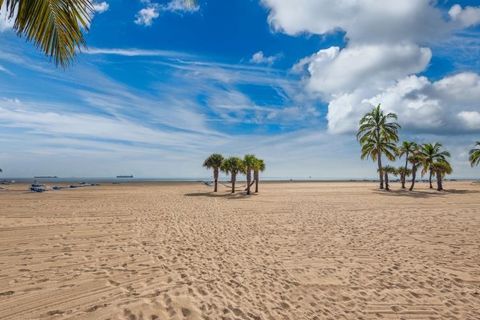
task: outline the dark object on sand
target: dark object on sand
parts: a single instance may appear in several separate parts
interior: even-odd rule
[[[45,185],[34,183],[33,183],[30,188],[30,191],[35,192],[43,192],[47,191]]]

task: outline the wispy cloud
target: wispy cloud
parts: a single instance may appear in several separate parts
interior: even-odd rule
[[[160,57],[179,58],[194,57],[191,55],[186,53],[174,51],[164,50],[150,50],[146,49],[126,48],[127,49],[119,48],[99,48],[91,47],[82,51],[83,53],[91,55],[114,55],[132,57],[140,56],[149,57]]]

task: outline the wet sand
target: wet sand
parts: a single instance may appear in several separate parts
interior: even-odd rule
[[[230,195],[222,185],[217,196],[202,184],[135,184],[107,185],[34,194],[25,192],[26,185],[11,185],[0,191],[0,319],[349,319],[480,319],[480,185],[469,182],[446,182],[447,192],[438,193],[427,189],[423,182],[415,192],[401,192],[395,182],[391,193],[377,191],[374,183],[270,183],[261,185],[261,194],[253,196]]]

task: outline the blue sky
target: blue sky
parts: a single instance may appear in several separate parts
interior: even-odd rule
[[[96,12],[86,36],[88,47],[79,54],[74,64],[66,70],[58,69],[29,43],[13,34],[10,23],[0,14],[0,167],[4,169],[4,176],[23,177],[42,175],[107,177],[122,174],[134,174],[140,177],[206,177],[209,173],[201,167],[202,160],[213,151],[235,156],[253,152],[266,160],[268,177],[362,178],[375,176],[374,163],[359,160],[359,147],[353,134],[359,119],[373,105],[381,102],[388,111],[396,112],[403,127],[401,139],[413,139],[419,142],[442,142],[454,155],[452,160],[456,177],[480,177],[480,170],[470,168],[467,162],[468,149],[480,138],[480,26],[480,9],[475,1],[437,1],[421,0],[403,3],[397,1],[363,0],[334,3],[325,0],[265,0],[199,1],[196,5],[184,0],[106,0],[96,2]]]

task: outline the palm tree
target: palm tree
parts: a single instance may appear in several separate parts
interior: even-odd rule
[[[397,152],[395,143],[386,141],[383,139],[378,140],[374,139],[367,139],[369,140],[364,140],[361,151],[361,159],[369,158],[370,157],[373,161],[377,160],[380,167],[378,170],[380,179],[380,189],[384,189],[384,177],[381,168],[381,162],[380,158],[383,153],[390,161],[394,161]]]
[[[438,143],[433,144],[429,143],[427,144],[423,144],[420,151],[423,159],[422,166],[423,166],[422,175],[429,172],[429,185],[431,190],[433,187],[432,182],[432,178],[434,171],[432,167],[431,167],[434,162],[441,161],[446,161],[446,157],[450,157],[450,153],[447,151],[441,151],[442,144]]]
[[[418,146],[415,142],[407,141],[403,141],[401,145],[398,149],[399,153],[398,152],[399,157],[405,156],[405,163],[404,170],[397,170],[400,175],[401,185],[402,183],[402,189],[405,189],[406,178],[408,171],[409,156],[415,152],[418,148]]]
[[[393,113],[389,113],[385,114],[381,109],[380,103],[377,107],[375,107],[360,120],[359,127],[357,134],[357,139],[362,146],[362,159],[370,157],[373,161],[377,161],[380,181],[380,189],[383,189],[383,177],[381,172],[382,164],[382,154],[386,155],[388,159],[393,160],[395,158],[396,150],[394,143],[398,141],[398,130],[401,126],[394,121],[397,120],[397,115]]]
[[[251,175],[255,165],[255,163],[257,159],[254,155],[250,154],[246,154],[248,155],[245,155],[243,160],[244,166],[244,173],[246,174],[247,182],[247,195],[250,195],[251,183],[252,177]]]
[[[235,189],[236,177],[239,172],[243,172],[244,170],[244,163],[241,158],[235,157],[229,157],[223,161],[221,168],[221,170],[227,173],[227,174],[231,174],[232,191],[230,192],[235,193]]]
[[[402,189],[405,189],[406,179],[406,178],[412,174],[412,170],[408,168],[406,168],[402,166],[403,167],[399,167],[396,169],[397,175],[401,176],[400,177],[401,185],[402,185]],[[407,160],[408,162],[408,157]]]
[[[18,36],[25,36],[28,41],[31,41],[47,55],[52,58],[56,65],[60,65],[65,68],[73,59],[76,53],[76,48],[80,49],[85,46],[85,41],[82,30],[88,30],[93,12],[93,5],[91,0],[0,0],[0,8],[5,7],[7,15],[10,19],[14,19],[14,29]]]
[[[443,190],[443,185],[442,181],[444,176],[447,174],[451,174],[453,170],[449,162],[445,160],[440,160],[431,164],[431,168],[436,175],[437,181],[437,188],[438,192]]]
[[[218,180],[219,175],[219,171],[222,165],[224,158],[221,154],[217,154],[216,153],[212,154],[204,161],[203,166],[208,169],[213,169],[214,187],[214,192],[217,192]]]
[[[471,164],[472,167],[480,164],[480,141],[477,141],[475,145],[476,148],[471,149],[469,153],[469,160]]]
[[[390,190],[389,185],[389,174],[397,175],[397,171],[394,167],[387,165],[380,169],[381,172],[384,176],[385,186],[385,190],[389,191]]]
[[[412,166],[411,173],[412,171],[412,178],[411,185],[409,189],[411,191],[413,190],[415,183],[416,179],[416,175],[418,167],[421,163],[423,159],[419,152],[414,152],[408,159]]]
[[[254,172],[255,188],[255,193],[258,193],[259,179],[259,172],[263,172],[266,168],[265,165],[264,160],[260,159],[256,159],[255,163],[253,167]]]

